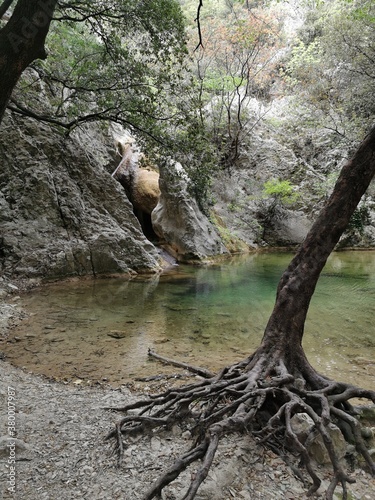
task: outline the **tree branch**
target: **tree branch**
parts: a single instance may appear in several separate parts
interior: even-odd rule
[[[66,129],[70,131],[77,126],[82,123],[99,120],[109,120],[107,113],[115,108],[109,108],[103,111],[82,116],[68,122],[62,121],[47,115],[42,115],[38,114],[31,110],[25,107],[12,98],[11,101],[14,105],[9,104],[7,108],[14,112],[37,120],[43,122],[48,123],[59,126]]]
[[[199,3],[197,11],[197,16],[195,20],[197,22],[198,34],[199,38],[199,42],[195,49],[196,52],[200,46],[202,49],[204,49],[203,43],[202,36],[200,21],[200,13],[201,9],[203,6],[203,0],[200,0]]]
[[[0,6],[0,19],[2,18],[9,8],[10,6],[13,2],[13,0],[4,0],[4,1]]]
[[[167,145],[160,138],[148,131],[121,117],[119,109],[116,107],[111,107],[101,111],[81,116],[73,120],[66,122],[59,120],[48,115],[42,115],[38,114],[19,103],[12,97],[11,102],[15,105],[8,104],[7,109],[24,116],[27,116],[38,121],[52,124],[66,129],[68,134],[78,126],[86,123],[98,121],[111,122],[120,124],[126,128],[127,127],[151,138],[156,143],[162,146]]]
[[[188,364],[170,359],[159,355],[150,349],[149,348],[148,354],[149,356],[158,360],[164,363],[185,369],[191,372],[199,375],[205,378],[210,378],[215,377],[213,373],[203,368],[199,367],[195,367]]]

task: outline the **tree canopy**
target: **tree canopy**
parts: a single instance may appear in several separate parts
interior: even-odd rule
[[[74,1],[59,2],[54,13],[50,31],[45,45],[48,56],[45,60],[34,60],[31,65],[32,70],[26,79],[21,80],[12,97],[11,109],[57,124],[69,130],[86,121],[101,120],[113,121],[157,137],[157,131],[152,131],[158,123],[177,113],[168,96],[172,96],[179,77],[178,67],[182,64],[186,52],[183,17],[177,2],[168,0],[162,2],[110,1],[105,6],[99,1],[86,2]],[[42,108],[44,103],[38,103],[38,89],[41,81],[51,96],[48,111]]]

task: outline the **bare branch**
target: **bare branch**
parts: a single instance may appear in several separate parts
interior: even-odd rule
[[[148,354],[149,356],[154,358],[164,363],[172,365],[178,367],[186,369],[191,372],[199,375],[205,378],[210,378],[214,377],[214,374],[203,368],[199,367],[195,367],[182,362],[177,362],[177,361],[166,358],[157,354],[149,348]]]
[[[200,46],[202,49],[204,49],[202,36],[200,20],[200,13],[201,9],[203,6],[203,0],[199,0],[199,3],[197,11],[197,16],[195,20],[197,23],[198,34],[199,38],[199,42],[195,49],[196,52]]]
[[[0,19],[2,18],[9,8],[10,6],[13,2],[13,0],[4,0],[4,1],[0,6]]]

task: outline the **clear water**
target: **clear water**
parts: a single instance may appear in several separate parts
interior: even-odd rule
[[[118,278],[51,284],[22,297],[21,303],[31,315],[0,348],[13,363],[58,379],[94,381],[105,379],[116,386],[133,378],[179,371],[175,368],[163,366],[148,359],[147,354],[149,347],[162,355],[214,370],[246,356],[258,346],[274,303],[276,287],[281,275],[291,258],[289,254],[266,253],[237,258],[209,267],[177,267],[159,276],[129,280]],[[375,388],[375,252],[338,252],[332,255],[322,275],[313,298],[305,328],[304,346],[311,363],[320,371],[335,379],[349,381],[368,388]]]

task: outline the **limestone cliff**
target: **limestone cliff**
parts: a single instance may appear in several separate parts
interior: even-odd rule
[[[183,262],[194,261],[221,255],[229,254],[215,228],[199,208],[197,203],[188,193],[187,184],[188,180],[185,172],[180,164],[172,161],[160,168],[160,178],[159,182],[161,194],[157,205],[151,215],[153,228],[155,232],[161,239],[170,253],[178,260]]]
[[[92,125],[80,129],[67,136],[57,129],[30,119],[9,114],[1,124],[0,161],[0,272],[5,275],[28,277],[40,276],[49,277],[110,273],[126,273],[145,270],[155,270],[159,268],[159,257],[156,249],[145,237],[122,187],[111,176],[109,172],[116,164],[114,146],[108,130]]]

